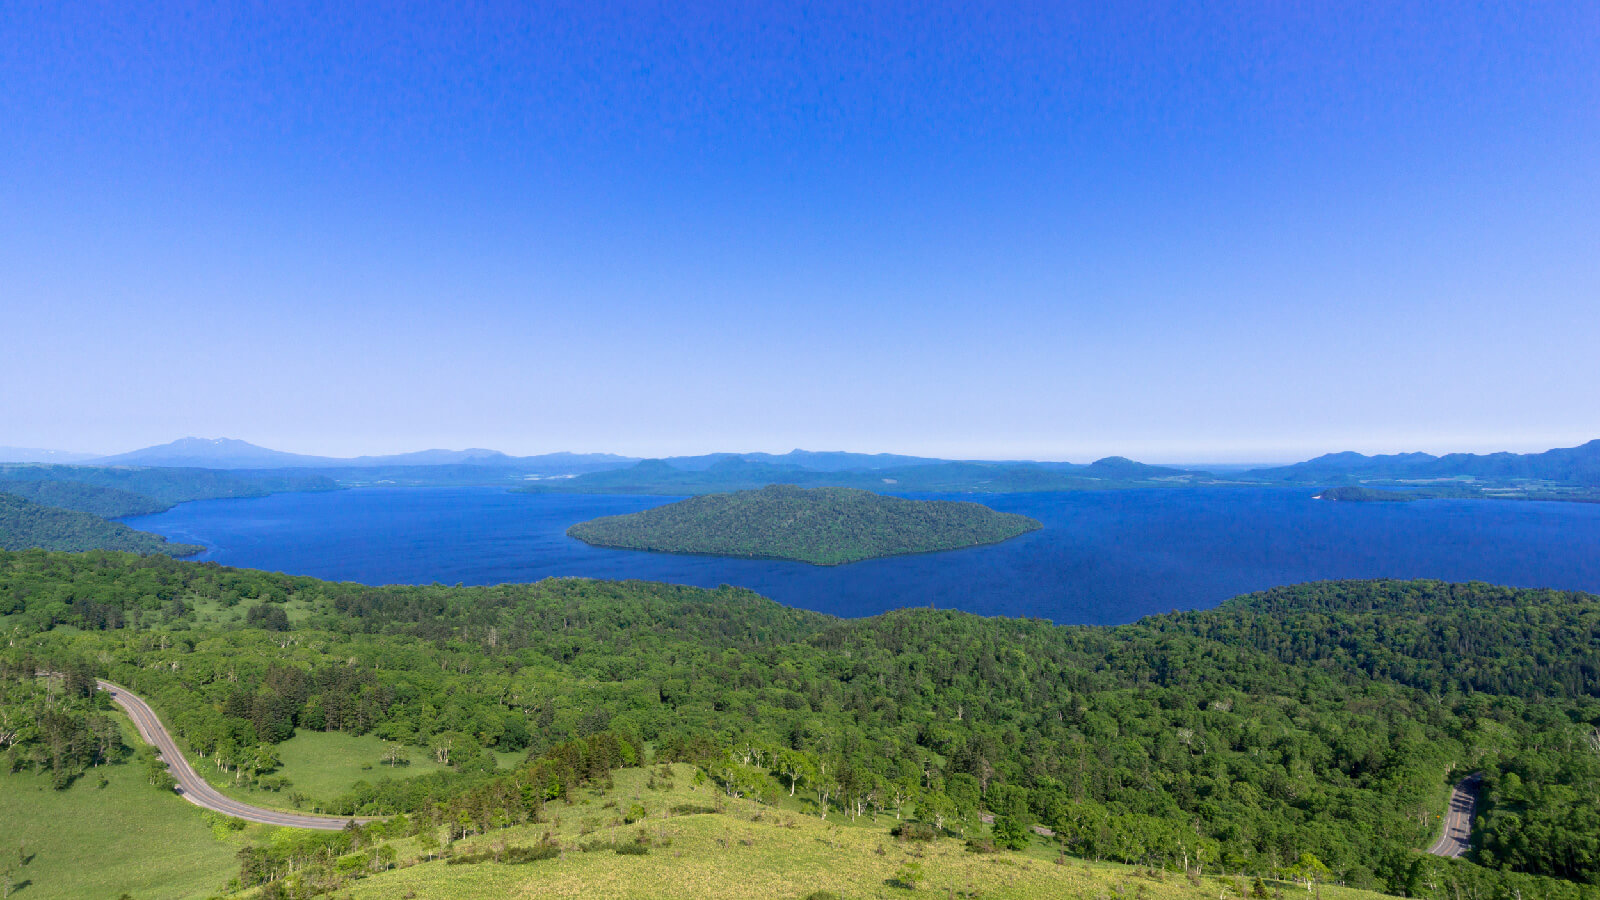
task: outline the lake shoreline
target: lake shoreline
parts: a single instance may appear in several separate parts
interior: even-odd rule
[[[127,522],[130,526],[208,548],[199,561],[371,584],[489,584],[534,582],[550,576],[650,580],[712,588],[724,583],[748,588],[788,606],[854,619],[898,608],[926,606],[1085,625],[1124,624],[1154,613],[1210,608],[1234,596],[1285,584],[1341,578],[1419,578],[1600,591],[1600,506],[1576,503],[1488,504],[1449,500],[1409,503],[1325,503],[1311,500],[1304,488],[1209,488],[988,496],[992,508],[1037,518],[1045,527],[996,544],[877,558],[839,565],[595,547],[565,535],[571,524],[605,515],[626,514],[673,501],[665,496],[514,494],[499,488],[384,488],[195,502]]]

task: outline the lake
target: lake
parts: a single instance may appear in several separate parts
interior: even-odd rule
[[[725,559],[594,548],[565,536],[566,527],[592,517],[638,511],[676,498],[512,493],[498,488],[364,488],[337,492],[191,502],[160,514],[126,520],[130,526],[209,548],[200,558],[230,565],[368,583],[482,584],[532,581],[553,576],[644,579],[712,587],[725,583],[747,587],[784,604],[844,616],[863,616],[905,606],[937,606],[990,615],[1042,617],[1060,623],[1115,624],[1162,612],[1209,607],[1238,594],[1284,584],[1332,578],[1415,577],[1600,591],[1600,504],[1449,500],[1402,503],[1342,503],[1314,500],[1309,489],[1211,488],[988,495],[906,495],[919,498],[976,499],[997,509],[1033,516],[1046,527],[1000,545],[826,567],[781,561]]]

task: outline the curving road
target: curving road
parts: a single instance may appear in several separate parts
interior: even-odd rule
[[[1474,773],[1457,783],[1453,789],[1441,836],[1428,850],[1430,854],[1443,857],[1462,857],[1470,850],[1470,838],[1472,823],[1475,815],[1482,773]]]
[[[194,771],[152,709],[145,701],[122,687],[104,680],[97,679],[98,686],[130,716],[144,741],[156,749],[177,783],[177,791],[183,798],[200,807],[248,821],[272,825],[323,830],[341,830],[352,819],[293,813],[252,806],[227,797],[212,787]],[[372,820],[358,818],[353,821],[363,822]]]

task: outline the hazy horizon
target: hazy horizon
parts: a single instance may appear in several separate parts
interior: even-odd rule
[[[1332,451],[1523,452],[1578,445],[1598,435],[1593,385],[1600,384],[1600,20],[1591,4],[1543,3],[1508,8],[1446,4],[1382,8],[1216,6],[1151,12],[1101,4],[692,7],[545,5],[529,10],[423,6],[382,18],[347,9],[15,6],[0,15],[0,116],[0,273],[8,351],[0,356],[0,444],[116,453],[191,435],[232,436],[275,449],[334,457],[477,445],[519,455],[566,450],[652,456],[807,448],[971,458],[1088,460],[1114,454],[1152,462],[1288,462]]]
[[[952,455],[893,448],[866,449],[844,446],[797,446],[780,449],[737,447],[719,447],[682,452],[640,453],[610,448],[574,449],[567,447],[521,451],[476,443],[457,446],[434,445],[395,449],[325,452],[278,446],[231,436],[204,437],[188,434],[182,438],[241,440],[265,449],[302,455],[345,459],[361,457],[379,457],[434,450],[490,450],[516,457],[536,456],[555,453],[606,454],[643,459],[728,453],[765,453],[781,455],[794,451],[885,454],[958,460],[1019,461],[1087,463],[1110,456],[1122,456],[1148,463],[1199,468],[1208,465],[1232,467],[1297,463],[1324,454],[1351,451],[1373,455],[1422,452],[1440,456],[1453,453],[1471,453],[1482,454],[1500,452],[1531,453],[1583,444],[1595,438],[1577,440],[1570,444],[1557,444],[1522,447],[1502,446],[1475,448],[1451,447],[1438,448],[1412,447],[1389,449],[1363,449],[1353,446],[1332,446],[1293,456],[1239,458],[1136,455],[1119,451],[1048,456]],[[56,447],[29,447],[0,441],[0,451],[20,450],[54,452],[92,457],[110,457],[169,443],[165,441],[105,452]]]

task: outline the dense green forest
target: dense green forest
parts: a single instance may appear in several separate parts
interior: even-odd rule
[[[109,519],[158,513],[170,508],[173,504],[148,496],[120,489],[69,481],[21,481],[12,480],[0,482],[3,492],[45,506],[74,510]]]
[[[185,557],[201,552],[204,548],[194,545],[169,543],[165,537],[135,530],[120,523],[110,522],[90,513],[41,505],[7,493],[0,493],[0,550],[19,550],[33,548],[68,551],[109,550],[146,554],[158,553]]]
[[[64,788],[90,768],[128,757],[132,752],[124,743],[106,697],[95,690],[94,676],[83,664],[76,664],[59,683],[33,677],[35,673],[10,670],[15,660],[0,659],[0,747],[6,750],[6,771],[24,768],[47,773],[57,789]]]
[[[1069,854],[1159,866],[1197,858],[1227,870],[1281,875],[1313,858],[1341,882],[1415,896],[1439,878],[1437,864],[1415,851],[1435,837],[1448,783],[1471,770],[1485,772],[1485,817],[1475,836],[1479,865],[1450,868],[1477,897],[1595,896],[1600,877],[1600,765],[1600,600],[1590,595],[1425,582],[1339,582],[1270,590],[1207,611],[1160,616],[1117,628],[1072,627],[920,609],[849,621],[783,607],[745,591],[575,579],[478,588],[370,587],[120,554],[29,553],[0,554],[0,628],[9,633],[5,672],[15,681],[40,668],[107,676],[149,697],[194,755],[244,780],[278,778],[272,746],[302,729],[370,734],[448,764],[422,777],[374,777],[341,797],[295,797],[296,803],[338,813],[397,814],[474,829],[526,818],[583,779],[597,740],[603,763],[640,757],[697,763],[728,794],[801,801],[817,816],[895,814],[959,834],[986,812],[1006,823],[1047,825]],[[82,765],[82,755],[49,760],[15,742],[4,756],[11,768]],[[541,774],[497,769],[493,751],[525,753]]]
[[[849,488],[801,488],[791,485],[770,485],[762,489],[701,496],[631,514],[599,518],[570,527],[567,534],[590,544],[629,549],[744,557],[789,559],[820,565],[835,565],[886,556],[947,550],[1000,542],[1042,527],[1038,521],[1025,516],[998,512],[977,503],[902,499]]]
[[[10,485],[17,482],[71,482],[76,484],[113,489],[158,501],[166,508],[177,503],[205,499],[265,496],[273,493],[336,490],[339,484],[321,473],[226,471],[191,468],[158,468],[87,466],[40,464],[0,464],[0,490],[10,491]]]

